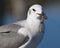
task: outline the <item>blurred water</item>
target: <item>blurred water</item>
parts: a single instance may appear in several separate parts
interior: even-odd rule
[[[15,18],[12,14],[8,13],[5,13],[3,19],[3,24],[9,24],[15,22],[16,22],[16,16]]]
[[[42,41],[37,48],[60,48],[60,5],[56,4],[52,4],[52,5],[46,7],[45,10],[46,13],[48,17],[48,19],[45,23],[45,33],[44,37]]]

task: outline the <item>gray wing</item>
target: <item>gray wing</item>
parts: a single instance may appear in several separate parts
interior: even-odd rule
[[[28,36],[25,37],[24,35],[20,34],[17,33],[17,32],[20,27],[21,26],[14,24],[10,24],[12,25],[7,25],[0,27],[0,48],[17,48],[24,44],[24,43],[28,41],[29,37],[28,39]]]
[[[22,26],[15,24],[10,24],[6,25],[0,26],[0,32],[5,32],[12,31],[17,32],[18,30],[18,29],[22,28]]]

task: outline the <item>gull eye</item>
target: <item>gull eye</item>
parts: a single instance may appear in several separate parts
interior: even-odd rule
[[[37,10],[33,9],[31,9],[35,12]]]

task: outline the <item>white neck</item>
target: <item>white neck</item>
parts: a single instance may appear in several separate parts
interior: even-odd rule
[[[27,17],[27,29],[28,27],[30,31],[34,33],[31,34],[33,34],[37,33],[39,28],[40,22],[41,21],[37,19],[33,16],[31,15]]]

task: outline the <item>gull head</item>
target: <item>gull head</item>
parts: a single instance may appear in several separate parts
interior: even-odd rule
[[[43,27],[42,23],[43,24],[45,19],[47,19],[47,17],[44,12],[41,5],[37,4],[35,4],[31,6],[28,11],[27,15],[27,19],[28,27],[34,32],[38,32],[39,29],[42,30],[42,25]]]
[[[29,8],[27,16],[29,17],[26,17],[32,19],[30,18],[34,19],[32,18],[39,20],[41,20],[42,16],[45,20],[47,17],[44,13],[41,5],[37,4],[32,5],[30,8]]]

